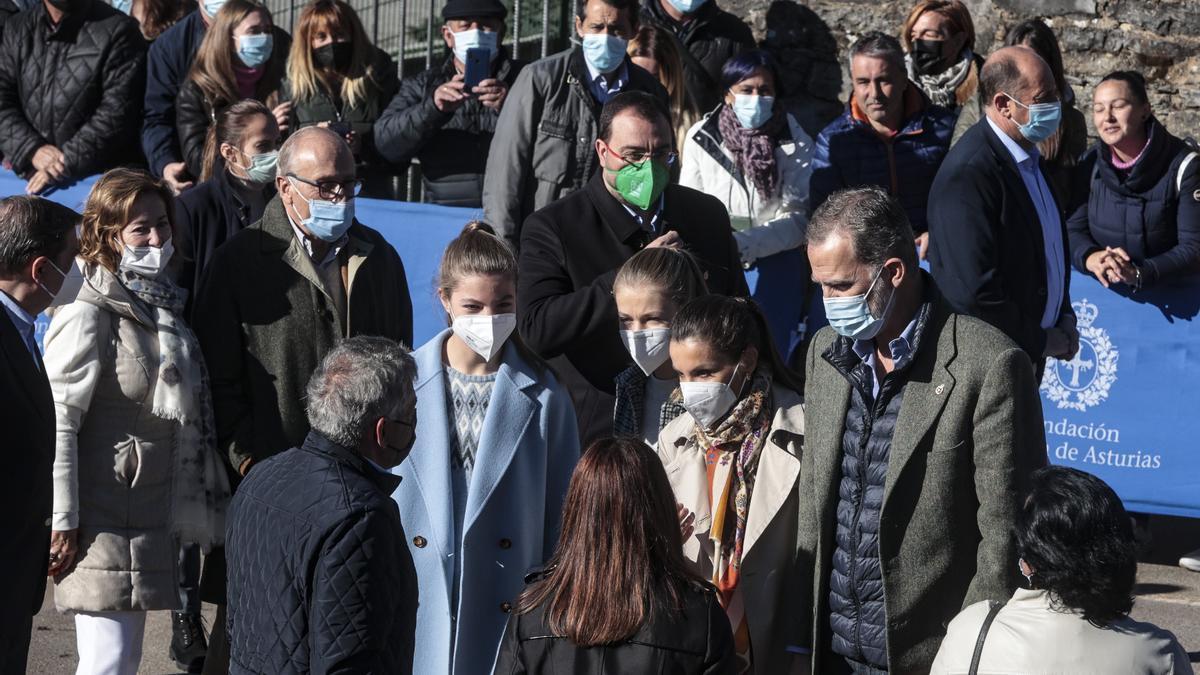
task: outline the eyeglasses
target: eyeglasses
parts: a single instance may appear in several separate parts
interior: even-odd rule
[[[622,160],[628,164],[638,165],[651,160],[661,162],[668,167],[673,167],[678,158],[678,152],[667,150],[660,150],[652,152],[642,152],[632,151],[625,154],[618,155]]]
[[[325,200],[349,199],[357,197],[362,190],[364,182],[360,179],[354,179],[347,181],[337,181],[333,180],[321,181],[311,181],[289,173],[288,177],[300,182],[318,189],[318,198]]]

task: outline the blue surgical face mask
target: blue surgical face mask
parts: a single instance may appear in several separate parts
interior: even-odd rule
[[[210,18],[214,18],[227,0],[204,0],[203,4],[204,12]]]
[[[874,338],[882,327],[890,311],[895,295],[894,287],[881,316],[875,317],[870,310],[868,300],[875,285],[881,277],[883,269],[882,265],[867,291],[860,295],[844,297],[824,297],[823,303],[829,325],[840,335],[856,340],[869,340]]]
[[[625,59],[628,41],[618,36],[607,34],[583,34],[582,39],[582,49],[586,62],[594,69],[602,73],[607,74],[617,69]]]
[[[293,187],[293,193],[309,206],[310,216],[306,219],[301,219],[301,223],[308,232],[319,239],[326,242],[335,242],[343,236],[353,223],[355,211],[353,198],[340,202],[335,202],[319,199],[307,200],[300,192],[300,188],[293,179],[289,177]]]
[[[1025,105],[1011,95],[1006,94],[1013,102],[1029,111],[1029,120],[1026,124],[1018,125],[1019,132],[1029,141],[1036,144],[1041,142],[1053,135],[1058,128],[1061,120],[1062,111],[1060,102],[1053,102]]]
[[[668,0],[675,9],[684,14],[691,14],[701,7],[707,0]]]
[[[498,33],[494,32],[473,29],[460,32],[452,32],[454,39],[454,46],[453,50],[455,58],[461,63],[466,64],[468,50],[474,48],[480,48],[489,50],[489,60],[493,62],[498,55]]]
[[[273,36],[269,33],[251,35],[243,35],[238,38],[237,56],[249,68],[256,68],[266,63],[270,57],[273,49]]]
[[[132,4],[132,0],[111,0],[112,7],[125,14],[129,14]]]
[[[250,161],[247,166],[236,165],[245,172],[249,181],[256,184],[264,185],[272,181],[276,175],[278,151],[269,151],[271,152],[257,154],[249,157]]]
[[[734,94],[734,101],[731,107],[741,126],[746,129],[755,129],[760,127],[772,117],[774,108],[775,98],[771,96],[764,96],[741,94]]]

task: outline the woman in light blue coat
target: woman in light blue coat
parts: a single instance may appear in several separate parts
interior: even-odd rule
[[[396,470],[404,479],[395,494],[418,577],[419,597],[413,673],[472,675],[490,673],[510,613],[528,572],[550,557],[557,542],[563,499],[580,452],[576,420],[569,395],[556,379],[551,369],[515,336],[516,262],[508,247],[483,223],[471,223],[445,250],[437,282],[438,294],[452,325],[413,353],[418,365],[416,442],[408,459]]]

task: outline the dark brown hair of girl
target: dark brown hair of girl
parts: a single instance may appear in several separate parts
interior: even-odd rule
[[[685,250],[663,247],[645,248],[631,257],[621,266],[613,283],[613,287],[635,288],[649,286],[662,290],[678,308],[691,300],[708,293],[704,275],[694,256]]]
[[[703,583],[689,568],[682,554],[682,541],[674,496],[660,459],[641,440],[608,438],[595,441],[583,455],[575,469],[566,495],[560,539],[544,575],[525,589],[517,601],[517,611],[523,614],[543,605],[548,628],[581,647],[617,643],[632,637],[657,610],[678,611],[687,585]]]
[[[440,295],[448,301],[453,291],[464,278],[471,276],[504,276],[511,279],[515,288],[517,279],[517,261],[508,245],[496,235],[494,230],[487,222],[473,221],[467,224],[459,235],[445,249],[434,285]],[[549,368],[548,364],[531,350],[523,341],[517,332],[510,339],[523,359],[540,374]]]
[[[718,353],[732,361],[739,360],[748,346],[755,346],[759,355],[759,365],[768,364],[774,382],[798,392],[802,392],[799,378],[786,365],[780,357],[762,311],[754,301],[746,298],[736,298],[712,294],[695,299],[683,306],[676,315],[672,323],[672,342],[679,342],[694,339],[707,344]]]

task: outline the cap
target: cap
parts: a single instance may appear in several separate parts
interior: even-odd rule
[[[507,8],[497,0],[449,0],[443,9],[442,15],[444,20],[471,18],[505,18],[507,14]]]

